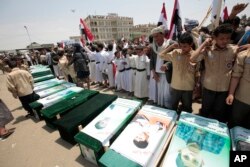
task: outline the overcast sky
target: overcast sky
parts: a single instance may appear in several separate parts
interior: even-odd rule
[[[30,43],[25,27],[26,26],[30,34],[31,41],[36,42],[41,44],[46,43],[55,43],[60,41],[69,39],[69,36],[79,35],[79,19],[87,17],[89,15],[107,15],[107,13],[116,13],[120,16],[134,17],[134,25],[152,23],[157,23],[159,18],[163,2],[165,2],[168,20],[170,22],[172,13],[172,9],[174,4],[174,0],[94,0],[0,0],[0,50],[10,49],[25,48]],[[196,19],[200,21],[203,19],[212,1],[213,0],[179,0],[181,13],[182,18]],[[230,12],[234,4],[239,3],[249,3],[250,0],[226,0],[226,4]],[[250,16],[250,4],[240,15],[247,14],[245,15]]]

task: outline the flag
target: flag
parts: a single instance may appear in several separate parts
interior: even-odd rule
[[[167,32],[168,27],[167,22],[167,16],[165,7],[165,3],[163,3],[163,4],[160,16],[157,26],[163,25],[164,27],[165,32]]]
[[[221,13],[221,14],[220,18],[221,16],[221,20],[223,23],[226,19],[227,21],[229,17],[227,7],[225,4],[225,0],[224,1],[223,5],[223,9]]]
[[[222,0],[213,0],[212,5],[211,20],[213,27],[214,30],[219,24],[221,10]]]
[[[92,42],[94,39],[94,37],[92,33],[83,19],[80,18],[80,32],[82,36],[85,35],[86,40]]]
[[[170,26],[170,30],[168,34],[168,37],[166,38],[175,40],[178,39],[180,37],[182,30],[182,20],[180,16],[180,8],[178,0],[175,0],[172,16]]]

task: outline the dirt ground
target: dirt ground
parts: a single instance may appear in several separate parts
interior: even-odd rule
[[[1,167],[83,167],[96,167],[93,164],[85,160],[80,154],[80,150],[78,145],[72,145],[61,139],[58,131],[53,130],[46,126],[44,121],[38,121],[34,119],[28,119],[24,117],[27,113],[21,106],[21,104],[18,99],[13,98],[6,88],[6,77],[0,71],[0,97],[5,103],[11,111],[14,117],[13,121],[7,125],[7,128],[16,128],[15,132],[10,136],[6,139],[0,141],[0,161]],[[105,89],[101,89],[93,85],[92,89],[95,89],[105,93],[113,94],[113,92]],[[199,108],[200,108],[200,104],[194,103],[193,105],[194,113],[197,113]],[[123,93],[118,93],[119,97],[127,97],[127,94]]]

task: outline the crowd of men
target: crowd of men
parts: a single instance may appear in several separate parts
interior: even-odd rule
[[[153,104],[163,107],[175,110],[179,113],[181,111],[192,112],[192,103],[194,99],[201,98],[202,102],[200,113],[202,116],[216,119],[222,122],[228,122],[230,127],[237,125],[250,129],[250,97],[247,92],[250,87],[250,23],[244,27],[239,27],[241,21],[236,15],[246,8],[248,4],[237,4],[232,10],[228,20],[226,20],[211,32],[207,27],[199,27],[198,24],[190,26],[188,23],[184,26],[185,30],[178,39],[172,40],[165,38],[165,31],[163,26],[159,26],[153,29],[147,40],[134,42],[124,39],[107,43],[99,42],[95,42],[82,46],[77,43],[64,48],[57,46],[50,50],[34,51],[34,52],[9,58],[3,54],[1,58],[2,63],[8,64],[11,60],[15,60],[20,69],[28,70],[27,66],[39,64],[48,65],[53,73],[57,78],[66,80],[75,83],[79,86],[90,89],[90,85],[97,85],[116,91],[126,93],[130,96],[134,96],[141,99],[146,99]]]

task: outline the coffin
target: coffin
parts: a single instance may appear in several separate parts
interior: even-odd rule
[[[163,160],[162,166],[165,167],[195,166],[210,167],[216,166],[221,167],[229,167],[230,140],[229,131],[227,125],[216,120],[206,118],[188,113],[182,112],[180,116],[176,130],[174,134],[168,150]]]
[[[54,78],[54,75],[50,74],[48,75],[47,75],[39,77],[34,78],[34,83],[35,83],[47,80]]]
[[[37,92],[37,94],[41,97],[39,98],[43,98],[53,94],[61,91],[71,87],[75,87],[77,85],[72,83],[66,82],[60,85],[55,86],[44,90],[42,91]]]
[[[141,101],[137,101],[119,98],[111,104],[101,113],[83,129],[76,135],[75,139],[80,145],[81,152],[84,158],[96,164],[97,164],[97,159],[103,154],[103,150],[109,146],[121,132],[129,122],[141,106]],[[90,157],[86,152],[93,152]],[[91,156],[94,155],[96,157]]]
[[[34,112],[37,117],[40,117],[40,110],[43,109],[44,109],[65,99],[69,99],[73,97],[76,94],[84,90],[82,89],[84,88],[76,87],[71,87],[66,89],[51,95],[44,98],[38,100],[34,102],[30,103],[30,107],[32,108]]]
[[[98,161],[103,166],[107,167],[116,166],[129,166],[146,166],[150,167],[153,166],[157,166],[166,147],[170,140],[173,128],[177,119],[177,115],[175,111],[148,105],[145,105],[137,114],[111,146],[109,151]],[[112,156],[113,159],[120,159],[120,161],[110,161],[111,157],[108,156]]]
[[[60,85],[64,83],[66,83],[66,81],[64,80],[53,79],[49,80],[40,82],[34,84],[34,88],[33,90],[37,93],[46,89],[56,86]],[[38,86],[38,83],[42,83],[40,84]]]
[[[232,145],[232,150],[235,151],[250,151],[250,130],[239,126],[237,126],[235,127],[230,130]]]
[[[62,100],[60,103],[57,103],[46,108],[42,110],[41,109],[41,114],[45,120],[47,126],[52,127],[50,128],[55,128],[54,123],[54,121],[61,117],[67,113],[69,112],[75,107],[85,102],[99,93],[98,91],[91,90],[85,89],[87,90],[83,90],[83,91],[76,94],[72,97],[71,98]]]
[[[59,131],[61,138],[70,143],[75,144],[74,136],[79,132],[78,127],[80,125],[84,127],[85,126],[90,122],[100,113],[118,97],[116,95],[100,94],[100,93],[95,96],[84,103],[76,107],[59,119],[54,122],[55,125]]]

